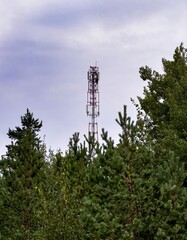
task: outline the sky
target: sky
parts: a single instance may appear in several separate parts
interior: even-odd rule
[[[12,1],[0,0],[0,128],[0,155],[5,154],[7,144],[11,143],[7,135],[8,129],[13,129],[17,126],[21,126],[20,119],[26,112],[27,107],[33,113],[35,118],[38,118],[44,123],[40,135],[48,147],[54,150],[61,149],[63,152],[68,149],[68,142],[73,133],[79,132],[81,141],[85,140],[83,134],[87,135],[89,119],[86,114],[87,89],[88,87],[87,72],[90,66],[98,65],[100,73],[99,89],[100,99],[100,115],[98,119],[99,133],[103,127],[114,140],[118,142],[118,135],[121,131],[115,120],[118,116],[118,112],[123,110],[123,105],[127,105],[128,114],[132,119],[136,119],[136,110],[129,98],[137,100],[137,96],[143,96],[143,87],[145,83],[139,78],[139,67],[147,65],[157,71],[162,72],[162,58],[171,59],[175,49],[182,41],[187,48],[187,0],[181,0],[66,0],[16,0]]]

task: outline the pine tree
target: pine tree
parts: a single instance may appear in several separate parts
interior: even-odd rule
[[[84,177],[87,166],[87,151],[84,144],[79,144],[79,134],[75,133],[69,142],[69,148],[64,155],[60,150],[56,153],[51,151],[49,157],[49,166],[47,172],[47,177],[46,181],[40,191],[40,195],[42,200],[42,204],[45,210],[42,212],[45,224],[43,231],[43,235],[44,239],[54,240],[58,240],[64,239],[71,240],[82,239],[82,224],[80,219],[80,215],[82,203],[82,197],[84,193]]]
[[[116,239],[116,235],[115,237],[118,221],[118,214],[115,218],[112,211],[115,209],[114,196],[118,191],[117,183],[119,176],[115,173],[115,169],[111,166],[113,163],[115,152],[113,145],[113,142],[110,138],[109,140],[107,134],[103,131],[102,135],[106,143],[103,146],[103,152],[98,152],[97,150],[97,155],[89,166],[87,170],[85,179],[86,183],[85,193],[83,199],[83,205],[81,215],[82,220],[84,229],[83,239]]]
[[[186,105],[187,97],[186,91],[187,87],[187,51],[182,44],[174,51],[173,60],[162,59],[164,73],[160,74],[147,66],[140,68],[140,75],[143,80],[148,82],[147,86],[144,90],[144,97],[139,99],[141,111],[145,111],[146,126],[152,139],[154,153],[157,164],[155,168],[156,174],[154,187],[155,191],[154,198],[155,205],[154,216],[155,239],[185,239],[187,233],[186,229],[187,223],[185,215],[187,204],[186,200],[187,198],[186,184],[187,174],[186,170],[187,166],[186,155],[187,157],[187,145],[186,136],[187,130],[186,126],[187,114],[187,109]]]
[[[34,119],[33,115],[28,109],[25,115],[21,117],[21,127],[16,127],[14,131],[9,128],[8,135],[12,142],[7,147],[6,155],[0,160],[0,166],[2,177],[3,190],[1,194],[1,201],[3,213],[2,220],[0,224],[1,233],[4,239],[33,239],[35,234],[40,227],[40,222],[37,218],[37,212],[39,209],[39,201],[37,192],[38,184],[42,181],[43,171],[43,167],[45,164],[44,148],[42,142],[39,137],[38,134],[43,124],[38,119]]]
[[[139,117],[135,124],[126,114],[126,108],[124,108],[124,114],[119,113],[119,118],[117,121],[123,131],[120,135],[119,144],[115,147],[111,138],[108,138],[107,132],[103,131],[102,135],[104,142],[101,152],[97,153],[97,157],[89,167],[86,176],[87,188],[83,199],[82,218],[84,229],[83,239],[130,239],[134,240],[157,239],[185,239],[186,235],[186,224],[185,219],[187,192],[182,186],[184,177],[186,176],[184,166],[180,161],[177,161],[177,157],[174,152],[167,152],[159,142],[152,141],[149,135],[149,129],[146,129],[143,120]]]
[[[149,200],[153,197],[153,192],[154,180],[152,179],[154,167],[153,166],[153,154],[150,150],[149,143],[145,144],[144,134],[140,126],[132,121],[127,116],[125,106],[123,114],[119,113],[119,118],[117,121],[122,130],[119,143],[117,147],[114,146],[114,143],[111,138],[108,138],[108,134],[103,129],[102,136],[104,142],[101,151],[97,153],[97,157],[90,166],[86,175],[87,187],[83,201],[83,209],[82,216],[85,230],[84,239],[150,239],[151,233],[149,227],[151,208],[153,208],[153,202]]]
[[[184,47],[182,43],[175,51],[173,56],[173,60],[169,60],[163,59],[162,61],[164,73],[161,74],[153,70],[147,66],[140,68],[140,75],[143,80],[147,82],[147,86],[144,90],[144,97],[139,97],[140,106],[142,110],[146,113],[151,133],[154,139],[159,139],[159,141],[163,139],[166,144],[167,148],[170,147],[170,150],[177,152],[177,153],[182,161],[186,161],[187,153],[187,124],[186,126],[187,118],[187,104],[186,106],[187,98],[187,51]],[[166,137],[169,141],[169,143],[166,143]]]

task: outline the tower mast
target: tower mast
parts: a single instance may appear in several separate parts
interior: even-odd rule
[[[90,145],[97,141],[98,141],[98,127],[97,118],[99,115],[99,92],[98,88],[99,76],[99,68],[96,66],[90,66],[87,76],[88,78],[88,83],[87,102],[87,115],[91,118],[89,119],[88,132],[88,138],[90,141],[89,146],[89,150],[92,157],[94,154],[93,146]]]

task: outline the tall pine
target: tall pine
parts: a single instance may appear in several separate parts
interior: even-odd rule
[[[140,68],[140,76],[143,80],[147,82],[147,86],[144,90],[144,97],[139,97],[140,107],[146,114],[152,137],[156,140],[163,141],[163,144],[169,149],[176,152],[180,157],[181,160],[186,162],[186,167],[187,167],[187,161],[186,161],[187,155],[187,124],[186,126],[187,118],[187,104],[186,106],[187,98],[187,49],[184,48],[183,43],[175,49],[172,60],[162,59],[163,70],[163,74],[161,74],[147,66]]]
[[[186,50],[182,44],[175,49],[172,60],[162,59],[163,70],[163,74],[161,74],[147,66],[140,68],[140,75],[143,80],[147,82],[147,86],[144,90],[144,96],[139,98],[140,106],[140,110],[145,112],[146,126],[148,130],[154,146],[153,150],[157,164],[155,169],[154,200],[155,204],[154,215],[155,239],[185,239],[187,232],[186,228],[187,226],[186,216],[187,202],[187,192],[186,188],[187,184],[187,160],[187,129],[186,125],[187,117],[187,107],[186,103],[187,99],[187,48]]]
[[[154,206],[152,201],[153,197],[153,190],[154,180],[153,175],[154,167],[153,154],[150,149],[149,142],[146,143],[146,136],[144,136],[144,130],[140,123],[134,123],[127,115],[125,106],[123,114],[119,112],[119,118],[117,122],[120,126],[122,130],[119,140],[119,144],[115,146],[111,138],[108,138],[107,132],[103,131],[102,136],[104,142],[102,147],[97,153],[97,157],[90,166],[86,174],[87,189],[85,189],[85,194],[83,200],[83,207],[82,216],[84,228],[84,239],[151,239],[152,235],[150,231],[151,211]]]
[[[43,167],[45,163],[44,156],[44,147],[37,133],[41,130],[42,124],[39,120],[34,118],[32,113],[28,109],[25,115],[21,117],[21,127],[17,127],[13,130],[9,129],[8,136],[11,140],[10,144],[6,146],[7,150],[6,155],[0,160],[0,166],[2,177],[1,181],[3,186],[1,194],[1,205],[2,209],[0,225],[2,239],[35,239],[35,235],[39,232],[41,222],[37,218],[37,211],[39,211],[38,187],[41,180],[42,182]]]

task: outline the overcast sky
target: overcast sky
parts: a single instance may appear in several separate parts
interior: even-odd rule
[[[11,142],[7,136],[8,128],[13,129],[20,124],[20,116],[25,114],[27,107],[38,118],[43,121],[41,137],[45,135],[45,139],[48,148],[66,150],[69,139],[74,132],[80,132],[81,140],[83,135],[87,133],[89,119],[86,115],[87,83],[87,72],[90,66],[97,62],[100,72],[99,90],[100,94],[100,115],[98,119],[99,129],[104,128],[108,131],[110,136],[116,140],[121,130],[115,121],[119,111],[123,110],[123,105],[128,105],[128,114],[134,119],[136,115],[134,107],[130,101],[131,97],[136,99],[138,95],[142,96],[144,83],[139,76],[139,67],[147,65],[158,71],[162,71],[161,58],[171,59],[175,49],[182,41],[187,48],[187,0],[181,0],[57,0],[0,0],[0,111],[1,115],[0,122],[0,154],[4,154],[6,150],[5,145]]]

